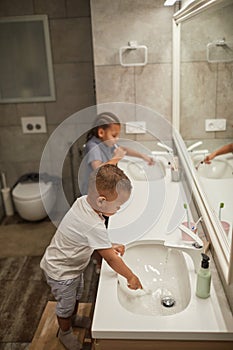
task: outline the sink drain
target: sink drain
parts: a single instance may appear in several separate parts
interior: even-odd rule
[[[164,307],[171,307],[175,305],[175,299],[169,296],[166,296],[162,298],[161,303]]]

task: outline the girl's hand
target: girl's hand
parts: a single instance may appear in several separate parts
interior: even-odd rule
[[[146,155],[143,155],[143,159],[149,164],[147,165],[154,165],[155,164],[155,160],[153,158]]]
[[[132,275],[132,277],[131,278],[127,280],[127,284],[128,288],[135,290],[137,289],[141,289],[143,288],[141,283],[137,276],[136,275]]]
[[[116,158],[120,160],[126,155],[126,151],[122,148],[121,147],[117,147],[114,151],[114,158],[113,156],[114,160]]]
[[[112,246],[116,253],[116,254],[120,254],[122,257],[125,252],[125,246],[123,245],[117,244],[113,244]]]
[[[209,164],[211,163],[211,159],[210,161],[209,156],[206,156],[204,160],[204,163]]]
[[[215,154],[214,153],[210,153],[212,154],[207,155],[204,160],[204,163],[209,164],[211,164],[211,161],[215,158]]]

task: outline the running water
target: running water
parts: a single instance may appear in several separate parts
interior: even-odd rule
[[[168,283],[169,278],[168,273],[169,269],[168,268],[169,257],[171,254],[172,248],[168,248],[167,251],[165,258],[163,271],[162,276],[161,296],[161,299],[165,297],[171,296],[171,293],[167,287],[169,283]]]
[[[185,260],[183,254],[179,251],[161,246],[157,246],[155,250],[153,250],[153,255],[148,259],[144,257],[136,259],[135,271],[138,271],[138,275],[143,285],[143,289],[135,291],[128,289],[125,279],[119,275],[118,280],[119,280],[118,289],[118,298],[122,306],[134,313],[143,315],[164,316],[172,315],[183,310],[187,305],[189,301],[187,291],[184,291],[190,286],[186,283],[187,273],[188,273],[185,269]],[[180,283],[183,283],[185,289],[180,289]],[[147,249],[151,249],[148,245]]]

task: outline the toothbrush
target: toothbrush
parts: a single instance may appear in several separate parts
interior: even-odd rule
[[[172,156],[172,166],[174,171],[177,171],[178,169],[176,165],[176,161],[174,156]]]
[[[4,172],[1,173],[2,181],[2,186],[4,189],[7,188],[6,177]]]
[[[178,171],[178,167],[177,169],[175,158],[172,159],[173,162],[171,163],[169,160],[168,165],[169,165],[171,170]]]
[[[195,224],[194,222],[194,227],[193,225],[191,229],[194,231],[197,229],[197,226],[200,221],[202,221],[202,217],[200,217],[196,222]]]
[[[184,207],[186,211],[187,219],[188,228],[190,228],[190,220],[189,216],[188,207],[186,203],[184,203]]]
[[[221,209],[224,208],[224,204],[225,203],[221,202],[219,208],[219,220],[221,220]]]
[[[204,163],[204,161],[202,160],[200,161],[196,164],[195,169],[198,170],[200,165]]]

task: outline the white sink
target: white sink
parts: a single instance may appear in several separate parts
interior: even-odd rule
[[[133,290],[129,289],[126,283],[126,279],[119,275],[117,293],[120,304],[127,310],[135,314],[144,315],[164,316],[176,314],[184,310],[189,304],[191,297],[191,289],[188,270],[184,256],[181,251],[173,250],[155,242],[142,241],[128,245],[125,253],[123,259],[126,263],[140,279],[142,284],[146,290]],[[162,303],[163,300],[174,303],[174,305],[169,307],[166,303]]]
[[[216,179],[223,178],[233,178],[233,169],[229,163],[226,160],[216,159],[212,161],[211,164],[201,164],[198,170],[199,175],[203,177]]]
[[[155,161],[157,162],[153,165],[148,165],[145,161],[138,159],[127,158],[122,160],[119,163],[120,168],[129,176],[131,180],[140,181],[154,181],[163,179],[166,175],[166,169],[162,161],[158,160]]]

